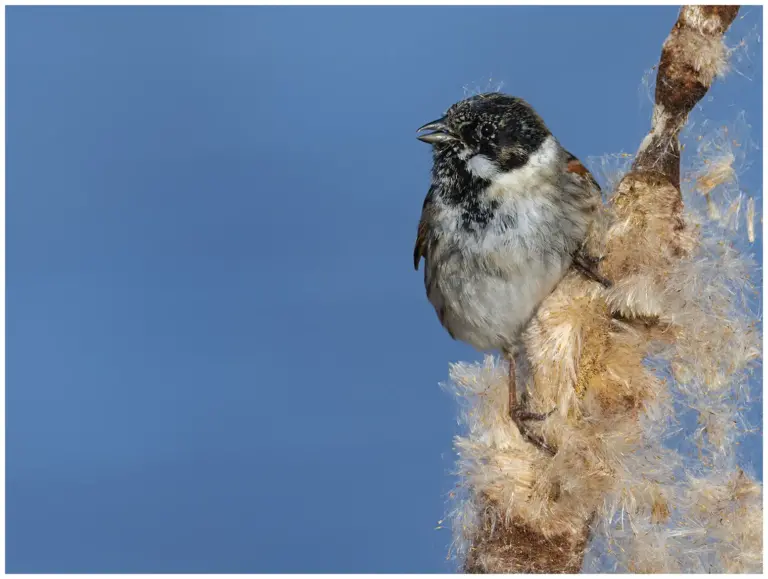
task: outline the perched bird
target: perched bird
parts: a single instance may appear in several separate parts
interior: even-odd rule
[[[524,438],[552,454],[552,449],[526,427],[526,420],[542,420],[547,416],[526,412],[517,401],[514,356],[520,346],[520,335],[544,298],[550,294],[572,265],[597,282],[610,284],[596,272],[597,260],[588,256],[582,247],[601,199],[599,186],[581,162],[562,147],[533,108],[525,100],[499,93],[480,94],[452,105],[443,117],[419,128],[419,139],[433,146],[431,185],[423,205],[414,252],[414,266],[418,270],[420,259],[425,258],[425,289],[441,323],[453,338],[463,341],[482,351],[499,350],[509,360],[509,414]]]

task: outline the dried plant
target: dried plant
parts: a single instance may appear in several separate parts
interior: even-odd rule
[[[528,375],[529,404],[534,412],[557,411],[541,425],[541,435],[558,451],[553,458],[524,441],[506,415],[507,370],[503,361],[488,356],[482,364],[453,364],[450,385],[461,403],[466,433],[457,438],[459,490],[452,518],[455,538],[453,552],[467,572],[577,572],[583,568],[637,572],[759,572],[762,567],[762,486],[736,465],[734,446],[745,429],[740,412],[749,401],[747,381],[760,356],[761,344],[751,274],[755,264],[732,245],[741,213],[747,216],[741,232],[754,238],[754,200],[743,199],[737,184],[738,165],[744,158],[731,137],[717,130],[701,134],[694,161],[681,177],[680,134],[692,109],[729,65],[723,35],[738,13],[736,6],[685,6],[664,44],[658,66],[652,127],[636,154],[604,158],[603,165],[627,163],[628,169],[617,183],[589,240],[591,251],[604,257],[600,272],[616,283],[608,290],[570,273],[541,306],[525,335],[526,351],[518,356],[519,375]],[[687,434],[693,454],[665,443],[681,429],[677,421],[685,413],[696,416],[696,423]]]

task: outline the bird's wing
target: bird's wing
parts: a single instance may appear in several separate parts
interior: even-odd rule
[[[418,226],[417,235],[413,254],[414,268],[418,271],[419,263],[422,257],[426,258],[430,227],[429,222],[432,205],[433,191],[431,187],[424,201],[420,220]]]
[[[597,192],[602,191],[598,183],[592,174],[583,164],[578,158],[569,152],[566,151],[567,155],[567,164],[566,171],[576,175],[588,181],[594,187]]]
[[[601,284],[606,288],[611,287],[612,282],[598,273],[599,267],[600,259],[590,255],[584,244],[573,254],[573,265],[587,277]],[[594,177],[588,169],[572,154],[568,152],[566,171],[577,176],[587,182],[586,185],[592,187],[599,199],[601,190],[599,185]]]

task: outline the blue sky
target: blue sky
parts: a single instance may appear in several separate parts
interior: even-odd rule
[[[293,7],[181,8],[153,7],[67,8],[9,7],[7,11],[7,571],[16,572],[439,572],[454,568],[445,559],[451,531],[435,529],[453,483],[451,439],[457,430],[453,400],[439,388],[450,361],[480,359],[480,355],[446,335],[424,295],[421,272],[412,271],[412,247],[431,162],[429,148],[415,139],[415,129],[476,88],[497,88],[531,101],[566,148],[584,159],[609,152],[634,151],[648,126],[650,106],[639,86],[677,15],[675,7]],[[762,47],[756,44],[739,71],[712,90],[706,116],[728,123],[743,109],[758,141],[762,132]],[[761,8],[747,6],[732,30],[736,40],[761,23]],[[759,191],[762,167],[758,155],[742,183]],[[759,473],[762,465],[756,437],[741,452]]]

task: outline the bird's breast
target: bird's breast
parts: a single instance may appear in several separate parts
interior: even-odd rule
[[[454,251],[428,264],[427,293],[443,324],[454,337],[470,344],[480,350],[502,350],[513,346],[519,334],[540,303],[554,288],[570,265],[570,255],[551,253],[535,255],[523,249],[502,248],[498,250],[473,253]]]
[[[487,223],[473,223],[471,227],[464,227],[460,207],[439,207],[434,215],[434,235],[427,260],[426,284],[429,297],[444,325],[453,336],[482,350],[502,349],[511,346],[540,303],[554,288],[570,266],[572,256],[586,235],[587,218],[568,214],[570,207],[553,191],[538,191],[534,194],[507,191],[501,199],[496,198]],[[494,201],[486,197],[484,203]]]

